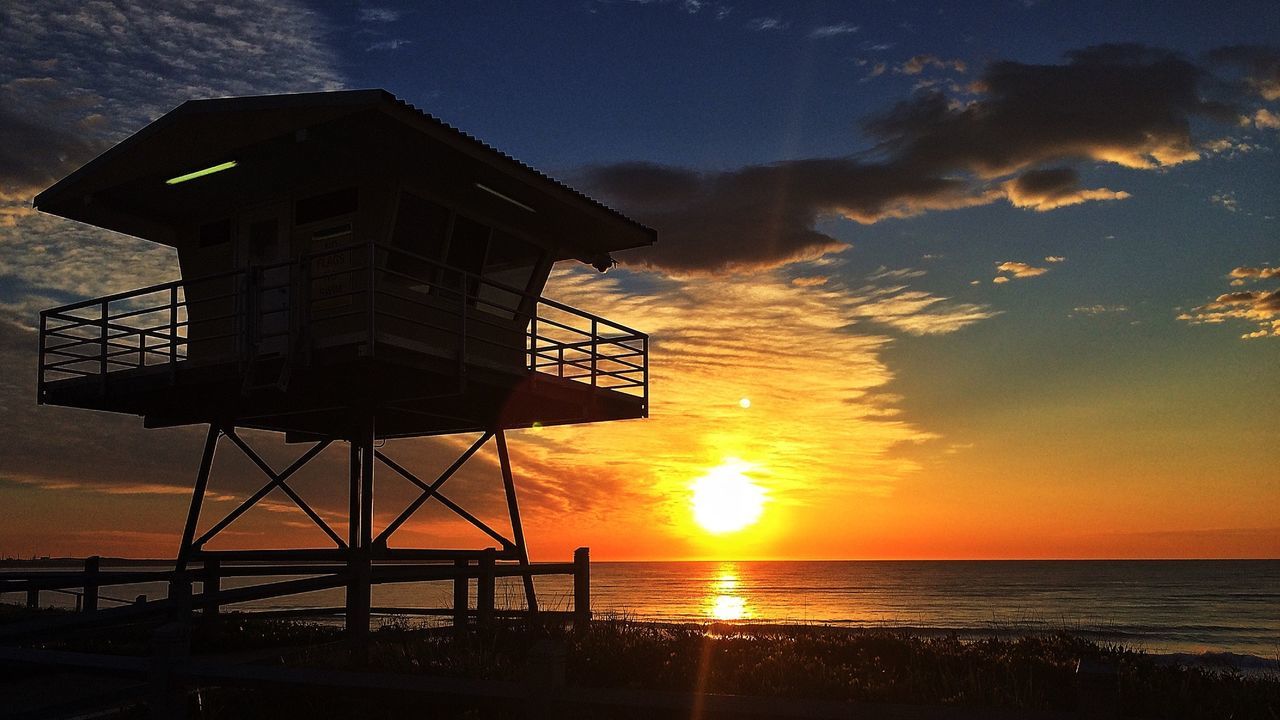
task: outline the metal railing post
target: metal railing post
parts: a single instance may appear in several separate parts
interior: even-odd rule
[[[170,338],[169,357],[169,362],[172,366],[177,361],[177,326],[178,304],[178,284],[171,285],[170,293],[169,334]]]
[[[40,331],[39,340],[38,379],[37,398],[38,404],[43,404],[45,395],[46,334],[47,330],[47,312],[41,312],[40,317]]]
[[[535,303],[534,311],[530,326],[529,364],[528,369],[535,372],[537,368],[538,319],[537,304]]]
[[[591,385],[593,389],[597,386],[598,356],[598,324],[596,318],[593,317],[591,321],[591,340],[590,344],[591,350]]]
[[[643,369],[642,373],[643,387],[643,399],[645,416],[648,417],[649,413],[649,367],[648,363],[649,355],[649,337],[645,334],[642,345],[643,350],[642,363]]]
[[[101,389],[103,394],[106,395],[107,383],[107,371],[108,361],[107,357],[108,349],[107,341],[108,331],[107,327],[108,323],[109,305],[108,301],[104,300],[99,304],[100,314],[100,346],[99,365],[101,380]]]

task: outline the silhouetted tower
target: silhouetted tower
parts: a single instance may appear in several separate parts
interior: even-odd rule
[[[368,628],[371,564],[398,559],[459,559],[469,551],[390,548],[391,535],[427,500],[436,499],[495,540],[498,558],[529,564],[504,433],[505,429],[647,417],[648,410],[647,335],[540,296],[555,262],[578,260],[603,271],[613,264],[610,252],[652,244],[656,233],[383,91],[372,90],[190,101],[183,104],[37,196],[35,206],[46,212],[176,248],[183,279],[42,312],[39,402],[141,415],[147,427],[209,425],[177,562],[255,559],[273,561],[324,560],[348,567],[347,621],[355,633]],[[334,547],[309,550],[210,550],[205,545],[259,500],[279,488],[329,537]],[[496,443],[512,527],[510,539],[446,497],[440,486],[491,438]],[[344,539],[288,484],[289,477],[329,445],[344,440],[350,447],[348,527]],[[245,452],[269,480],[234,511],[200,533],[202,504],[221,435]],[[376,443],[384,439],[471,432],[480,438],[431,484],[386,456]],[[381,529],[374,523],[374,467],[379,462],[419,487],[420,497]],[[312,446],[284,470],[273,468],[236,433],[237,428],[267,429]],[[524,576],[529,609],[537,610],[531,579]]]

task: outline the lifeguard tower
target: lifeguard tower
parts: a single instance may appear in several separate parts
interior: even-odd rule
[[[632,328],[540,297],[554,263],[575,260],[604,271],[614,263],[610,253],[654,243],[653,231],[379,89],[190,101],[178,107],[37,196],[39,210],[176,248],[183,279],[46,310],[40,317],[39,403],[140,415],[146,427],[209,425],[177,558],[178,571],[198,562],[331,563],[335,570],[313,588],[347,586],[346,621],[356,635],[368,629],[371,588],[380,567],[403,561],[506,561],[523,580],[529,611],[538,610],[505,435],[508,429],[641,418],[648,416],[648,337]],[[277,488],[328,536],[332,547],[309,549],[208,549],[211,539]],[[511,525],[510,539],[446,496],[442,485],[491,439],[496,445]],[[349,443],[347,534],[344,539],[287,481],[330,444]],[[462,550],[393,547],[393,535],[422,505],[433,498],[490,536],[498,548]],[[224,518],[207,524],[201,510],[220,437],[244,451],[268,482]],[[479,438],[431,483],[389,457],[380,440],[475,432]],[[374,527],[375,466],[379,463],[419,488],[420,496],[383,527]],[[240,427],[277,432],[288,442],[311,444],[288,468],[275,469],[236,432]]]

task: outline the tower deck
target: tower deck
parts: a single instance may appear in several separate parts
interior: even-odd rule
[[[40,403],[141,415],[150,427],[219,422],[288,433],[291,438],[349,437],[351,411],[373,412],[379,438],[641,418],[648,415],[648,336],[618,323],[392,248],[368,242],[305,255],[293,261],[154,286],[59,307],[41,313]]]

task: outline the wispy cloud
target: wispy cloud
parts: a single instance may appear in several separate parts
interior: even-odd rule
[[[1129,311],[1128,306],[1121,304],[1096,304],[1085,306],[1077,306],[1072,311],[1077,314],[1093,316],[1109,314],[1125,313]]]
[[[932,434],[898,418],[896,397],[883,391],[893,376],[880,354],[892,341],[888,328],[915,335],[951,333],[996,314],[989,308],[959,303],[895,282],[850,288],[824,275],[789,281],[781,270],[731,277],[711,283],[699,278],[680,279],[622,270],[603,278],[572,269],[555,273],[547,294],[650,331],[653,396],[652,418],[641,427],[621,423],[605,427],[556,428],[531,437],[522,464],[536,457],[548,478],[557,478],[561,496],[575,496],[580,486],[595,485],[600,511],[617,523],[646,522],[683,513],[687,482],[730,455],[764,468],[763,484],[782,502],[808,503],[837,490],[822,480],[844,478],[839,494],[889,492],[897,481],[916,468],[889,453],[894,444],[932,439]],[[644,498],[638,511],[630,499],[638,491]],[[647,289],[643,294],[627,289],[638,282]],[[794,403],[796,392],[805,393],[806,403]],[[750,411],[738,404],[744,396],[751,400]],[[613,500],[614,489],[626,493]]]
[[[401,16],[398,10],[387,8],[362,8],[360,11],[360,21],[368,23],[390,23],[399,20]]]
[[[8,277],[15,294],[81,296],[149,284],[177,274],[172,252],[152,244],[32,213],[30,206],[32,196],[107,147],[183,101],[193,98],[341,88],[335,55],[319,40],[326,29],[318,13],[293,3],[237,0],[217,5],[175,4],[161,12],[143,2],[87,3],[54,0],[36,5],[7,6],[0,28],[0,73],[8,79],[0,92],[0,222],[0,277]]]
[[[844,22],[835,24],[820,26],[813,29],[810,33],[810,37],[817,38],[827,38],[856,33],[860,30],[860,26],[852,23]]]
[[[777,17],[759,17],[748,20],[747,27],[750,29],[758,32],[779,31],[787,29],[790,24]]]
[[[962,73],[967,72],[967,65],[964,61],[957,59],[943,59],[933,55],[921,54],[912,57],[895,67],[895,72],[906,75],[919,75],[929,68]]]
[[[1239,212],[1239,203],[1234,192],[1220,192],[1210,196],[1210,202],[1223,208],[1230,212]]]
[[[365,51],[394,51],[405,45],[412,44],[410,40],[397,38],[376,42],[367,47]]]

